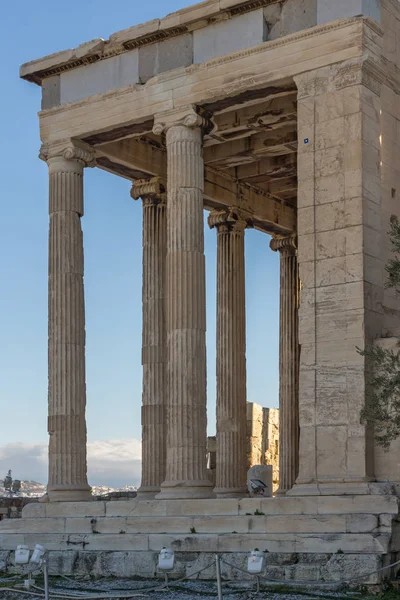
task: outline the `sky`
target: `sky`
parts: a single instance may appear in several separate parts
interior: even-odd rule
[[[70,0],[66,2],[21,0],[17,3],[6,2],[2,9],[2,35],[0,39],[0,121],[3,142],[0,146],[0,196],[2,207],[0,222],[0,478],[8,468],[14,469],[14,476],[23,479],[35,479],[45,483],[46,474],[47,416],[47,296],[48,180],[46,164],[38,159],[40,144],[37,113],[40,108],[40,87],[19,79],[19,64],[101,37],[106,39],[112,33],[180,9],[190,4],[189,0],[153,0],[149,2],[134,0]],[[85,174],[85,214],[84,219],[86,317],[87,339],[87,422],[89,446],[89,475],[93,484],[125,485],[138,483],[140,467],[141,343],[141,204],[130,199],[130,182],[97,169],[86,169]],[[270,237],[255,231],[246,231],[247,379],[248,400],[271,407],[278,406],[279,298],[279,257],[269,249]],[[210,436],[215,433],[215,387],[216,233],[205,226],[207,281],[208,419]]]

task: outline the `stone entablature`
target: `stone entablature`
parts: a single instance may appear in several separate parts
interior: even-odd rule
[[[143,68],[137,70],[137,74],[141,73],[140,82],[145,83],[146,78],[144,66],[149,59],[162,60],[157,46],[164,43],[163,50],[172,49],[167,41],[174,39],[173,43],[179,46],[181,64],[169,63],[167,68],[162,68],[158,72],[166,71],[172,68],[203,62],[208,58],[213,58],[209,54],[210,49],[218,38],[223,38],[226,45],[216,49],[217,55],[236,51],[259,43],[267,39],[270,11],[263,15],[263,9],[272,5],[280,7],[281,3],[274,0],[207,0],[171,14],[161,19],[156,19],[112,34],[107,41],[100,38],[83,43],[75,49],[65,50],[27,63],[21,66],[21,77],[41,85],[44,79],[65,73],[70,70],[129,53],[133,63],[139,63],[139,53],[130,52],[152,44],[154,52],[148,55],[147,50],[143,52]],[[316,13],[306,22],[301,22],[301,28],[317,24],[316,10],[310,11]],[[285,30],[286,34],[296,31],[295,19],[291,29]],[[210,32],[204,36],[203,31],[206,27]],[[253,12],[250,22],[246,15]],[[258,27],[258,38],[253,35]],[[174,38],[183,39],[183,45]],[[246,29],[250,36],[246,35]]]

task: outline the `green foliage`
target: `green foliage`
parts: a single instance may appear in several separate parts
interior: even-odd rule
[[[196,534],[197,532],[195,527],[191,527],[190,530],[190,531],[192,534]]]
[[[392,246],[392,250],[395,255],[388,263],[386,267],[386,271],[388,275],[386,287],[395,289],[398,292],[400,292],[400,259],[397,253],[400,253],[400,222],[397,216],[392,216],[390,220],[390,231],[389,233]]]
[[[374,427],[375,437],[379,445],[385,449],[389,449],[390,443],[400,436],[400,350],[396,352],[392,350],[384,349],[375,346],[362,353],[369,360],[369,378],[366,399],[366,403],[361,415],[363,422]]]
[[[400,346],[398,351],[373,346],[359,353],[366,358],[366,371],[368,375],[366,401],[365,406],[361,414],[362,422],[373,428],[378,445],[388,450],[392,441],[400,437]],[[386,267],[387,276],[386,287],[394,289],[400,293],[400,259],[398,253],[400,253],[400,222],[397,216],[392,216],[390,222],[390,229],[389,234],[394,256],[388,263]]]
[[[261,516],[265,515],[265,513],[256,509],[255,513],[254,511],[254,516]]]

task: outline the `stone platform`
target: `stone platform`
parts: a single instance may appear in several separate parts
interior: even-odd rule
[[[228,500],[140,501],[31,504],[24,509],[22,519],[0,523],[0,559],[12,565],[12,552],[19,543],[32,547],[39,542],[50,550],[50,565],[54,574],[91,574],[96,576],[151,577],[156,575],[157,555],[163,546],[173,547],[177,558],[174,575],[180,576],[212,563],[213,553],[218,553],[237,566],[245,567],[248,552],[257,548],[267,553],[267,576],[274,580],[336,581],[351,576],[366,575],[365,582],[377,583],[380,577],[368,575],[391,561],[400,548],[397,519],[400,499],[393,495],[283,497],[279,498]],[[214,577],[212,567],[200,575],[205,578]],[[225,574],[230,577],[243,577],[231,570]]]

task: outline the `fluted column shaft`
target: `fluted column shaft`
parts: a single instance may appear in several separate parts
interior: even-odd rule
[[[49,248],[49,352],[48,357],[49,379],[48,400],[49,470],[48,492],[50,501],[79,501],[90,500],[91,496],[87,478],[87,439],[85,413],[86,406],[85,353],[85,327],[83,239],[80,220],[83,215],[83,178],[84,160],[57,156],[48,159],[50,183],[49,207],[50,219]]]
[[[274,239],[271,243],[272,250],[280,252],[280,392],[279,404],[280,412],[279,470],[280,485],[277,494],[281,496],[292,488],[298,475],[299,463],[299,400],[298,396],[299,384],[299,350],[298,327],[298,308],[299,286],[296,244],[295,236],[282,239]]]
[[[143,385],[142,402],[142,477],[138,495],[140,499],[152,499],[160,492],[161,484],[165,478],[166,444],[166,343],[165,298],[166,245],[167,229],[166,198],[160,182],[156,179],[149,182],[136,182],[132,188],[132,196],[136,199],[141,197],[143,202],[143,275],[142,298],[143,319],[142,344]]]
[[[204,167],[202,155],[202,131],[196,123],[196,116],[192,126],[174,125],[167,129],[166,137],[168,165],[167,300],[167,322],[168,390],[166,479],[162,485],[162,490],[158,498],[203,498],[212,496],[212,486],[206,470],[206,321],[205,275],[203,198],[204,184]]]
[[[246,222],[227,212],[216,211],[210,214],[209,221],[210,227],[217,227],[217,443],[216,487],[214,491],[219,498],[242,497],[247,494],[247,450],[246,367],[246,337],[244,236]]]

